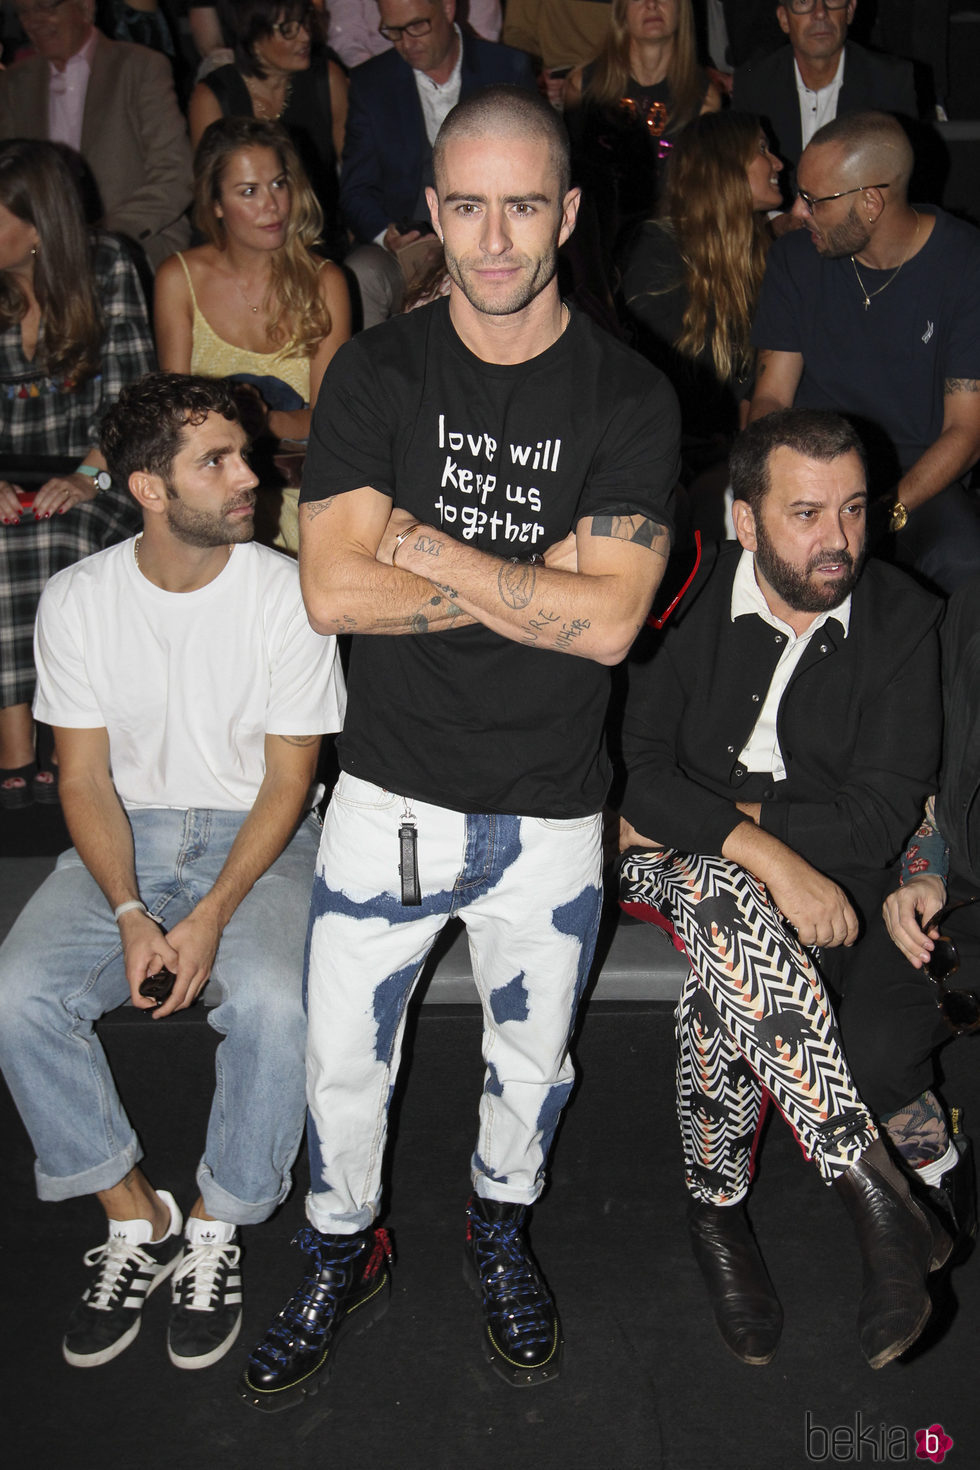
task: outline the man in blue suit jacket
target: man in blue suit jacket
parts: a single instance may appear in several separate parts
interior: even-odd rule
[[[732,104],[738,109],[759,114],[767,123],[775,150],[791,167],[784,182],[793,188],[796,164],[814,132],[834,118],[872,110],[914,117],[918,115],[911,63],[871,52],[847,40],[847,31],[856,9],[856,0],[830,6],[823,0],[816,0],[805,12],[794,1],[776,6],[777,19],[790,43],[758,61],[735,69]]]
[[[530,61],[525,53],[462,33],[454,23],[456,0],[378,0],[382,33],[392,42],[392,48],[352,70],[340,186],[341,210],[359,245],[346,259],[361,287],[365,326],[372,325],[397,311],[405,280],[397,255],[421,237],[410,222],[429,220],[424,188],[432,185],[432,144],[441,122],[460,98],[488,84],[509,83],[534,91],[536,84]]]

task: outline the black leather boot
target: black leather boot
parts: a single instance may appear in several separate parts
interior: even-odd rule
[[[938,1219],[913,1199],[905,1176],[893,1165],[879,1137],[833,1185],[853,1220],[863,1261],[863,1292],[858,1312],[859,1342],[871,1368],[879,1368],[909,1348],[924,1328],[932,1307],[926,1280],[928,1274],[945,1263],[953,1243]]]
[[[304,1397],[315,1395],[332,1370],[338,1340],[349,1331],[359,1332],[380,1318],[387,1308],[390,1291],[391,1246],[386,1230],[376,1227],[348,1236],[325,1235],[308,1225],[299,1232],[294,1241],[311,1259],[305,1279],[275,1319],[262,1342],[253,1350],[239,1385],[239,1392],[252,1407],[273,1412],[301,1402]]]
[[[691,1199],[688,1208],[688,1225],[693,1252],[707,1286],[718,1328],[727,1347],[742,1361],[751,1365],[764,1365],[770,1362],[776,1351],[782,1328],[783,1314],[751,1228],[743,1205],[720,1206]]]
[[[484,1351],[493,1370],[512,1386],[527,1387],[550,1381],[559,1376],[563,1344],[556,1306],[532,1256],[524,1229],[527,1210],[524,1206],[473,1196],[468,1203],[464,1277],[482,1301],[484,1313]]]

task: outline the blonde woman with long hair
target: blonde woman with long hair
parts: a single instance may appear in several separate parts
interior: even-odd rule
[[[323,217],[288,136],[279,124],[244,118],[222,118],[206,128],[195,154],[194,217],[207,243],[169,258],[157,272],[155,294],[155,322],[160,365],[164,370],[238,379],[250,384],[257,416],[249,414],[252,435],[294,445],[308,439],[312,411],[324,372],[336,349],[350,337],[350,305],[345,277],[338,266],[313,253]],[[294,549],[294,496],[285,493],[280,542]]]
[[[576,181],[593,192],[608,253],[623,230],[652,212],[658,197],[664,162],[680,129],[701,113],[720,109],[721,94],[698,63],[692,0],[612,0],[610,23],[604,47],[593,62],[570,73],[565,94],[566,119],[572,139]]]

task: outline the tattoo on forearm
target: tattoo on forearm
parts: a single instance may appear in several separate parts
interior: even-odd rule
[[[528,606],[533,597],[536,580],[536,572],[533,566],[524,562],[513,563],[508,561],[503,563],[498,574],[498,589],[501,600],[512,609],[520,610]]]
[[[447,584],[437,583],[432,584],[449,599],[452,601],[458,600],[459,595],[458,591]]]
[[[442,543],[438,538],[422,534],[420,534],[416,539],[414,543],[414,549],[423,554],[434,557],[438,557],[441,553],[442,547]]]
[[[290,745],[297,747],[308,747],[318,742],[321,736],[317,735],[289,736],[283,735],[278,737]]]
[[[946,378],[944,382],[944,395],[948,396],[959,393],[975,393],[980,392],[980,380],[969,378]]]
[[[634,515],[603,514],[592,517],[591,536],[623,540],[649,548],[664,556],[669,542],[669,534],[666,527],[650,518]]]
[[[561,619],[558,613],[539,609],[536,615],[529,620],[527,626],[528,636],[521,641],[531,647],[538,642],[541,634],[549,631]]]
[[[337,498],[336,496],[331,496],[322,500],[304,503],[303,509],[307,521],[311,521],[331,506]]]
[[[424,634],[434,627],[444,629],[453,626],[458,619],[466,616],[464,610],[451,600],[435,593],[412,613],[397,618],[375,618],[370,626],[374,633],[408,631],[414,634]]]
[[[358,625],[357,619],[349,615],[343,615],[333,620],[331,631],[337,635],[353,633],[357,629]]]
[[[549,647],[558,652],[569,652],[573,644],[591,625],[590,619],[573,619],[569,622],[562,622],[558,612],[543,609],[539,609],[526,625],[527,633],[520,641],[526,646],[533,647],[541,641],[542,635],[546,635],[542,646]]]

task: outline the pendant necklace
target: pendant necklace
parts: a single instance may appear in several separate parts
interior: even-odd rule
[[[916,221],[912,239],[905,255],[899,264],[885,282],[873,291],[869,293],[866,288],[858,270],[855,256],[851,254],[850,259],[860,288],[863,296],[863,306],[865,310],[869,309],[872,299],[883,292],[896,278],[911,255],[917,237],[920,219],[917,211],[913,209]]]

